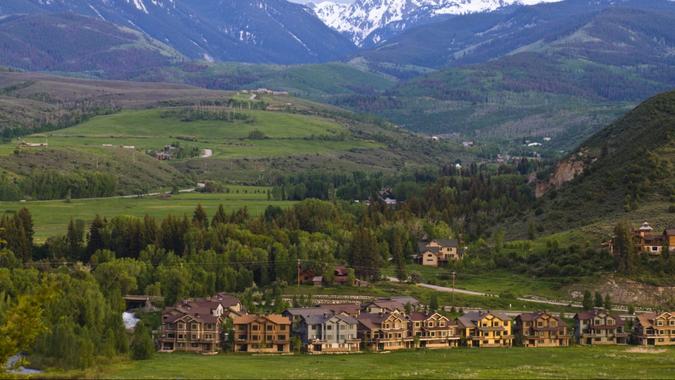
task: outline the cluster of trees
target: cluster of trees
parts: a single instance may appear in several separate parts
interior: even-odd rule
[[[404,202],[399,208],[417,217],[443,221],[471,241],[484,236],[492,226],[508,217],[525,213],[535,202],[534,194],[527,184],[527,178],[519,173],[518,169],[505,166],[494,171],[485,166],[471,165],[465,169],[457,169],[453,166],[444,168],[439,171],[419,171],[395,177],[385,177],[381,174],[368,174],[357,172],[351,175],[323,173],[304,174],[277,179],[271,194],[273,199],[296,200],[311,198],[327,200],[341,199],[349,201],[360,200],[371,200],[382,212],[386,208],[381,202],[383,197],[391,197]],[[379,192],[384,188],[390,189],[384,195]]]
[[[161,112],[160,117],[177,119],[183,122],[204,121],[216,121],[253,123],[255,119],[252,115],[245,113],[237,112],[230,108],[203,106],[195,106],[191,107],[187,107],[167,110]]]
[[[38,200],[45,200],[75,198],[108,197],[116,194],[118,182],[116,177],[110,174],[92,171],[62,172],[51,170],[33,171],[27,176],[15,179],[4,176],[0,179],[0,201],[14,201],[28,198]]]

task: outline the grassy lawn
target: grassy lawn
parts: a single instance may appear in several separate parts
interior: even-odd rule
[[[87,200],[72,200],[69,204],[62,200],[52,201],[10,202],[0,202],[0,212],[13,212],[23,207],[27,208],[31,211],[34,221],[36,236],[36,240],[42,241],[47,237],[65,233],[68,224],[71,219],[79,219],[89,222],[98,214],[110,218],[121,215],[127,215],[141,217],[148,215],[161,218],[171,214],[181,216],[185,214],[190,215],[198,204],[202,204],[211,218],[221,203],[227,212],[246,207],[251,214],[261,214],[270,203],[280,207],[287,207],[294,202],[267,201],[266,188],[234,186],[230,188],[232,192],[225,194],[182,194],[173,196],[168,199],[162,199],[158,197],[134,198],[107,198]]]
[[[346,356],[257,356],[226,354],[214,356],[203,356],[187,354],[158,354],[148,361],[131,362],[127,361],[107,366],[79,375],[94,378],[270,378],[297,379],[309,378],[326,379],[351,379],[370,378],[374,379],[409,378],[615,378],[672,378],[675,371],[675,349],[645,351],[631,347],[574,347],[572,348],[536,349],[513,348],[509,349],[462,349],[387,353],[383,354],[357,354]]]

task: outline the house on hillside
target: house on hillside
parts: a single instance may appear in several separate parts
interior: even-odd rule
[[[363,305],[363,310],[368,313],[381,313],[398,311],[399,312],[405,312],[406,306],[408,303],[411,309],[415,310],[419,307],[420,303],[418,300],[413,297],[405,296],[397,296],[399,297],[379,298],[367,303]]]
[[[236,316],[244,312],[241,302],[235,297],[221,292],[213,297],[184,300],[174,306],[165,308],[162,314],[162,322],[158,342],[160,351],[165,352],[179,351],[205,353],[214,353],[219,352],[224,335],[222,325],[225,318]]]
[[[418,242],[418,260],[421,265],[437,267],[446,264],[451,261],[461,261],[461,254],[458,240],[440,239],[436,239],[426,242]]]
[[[577,343],[583,345],[606,345],[627,344],[628,339],[628,335],[624,329],[625,323],[620,317],[603,310],[594,310],[590,311],[586,311],[576,314],[574,318],[575,322],[575,338]]]
[[[468,347],[483,347],[487,348],[494,347],[511,347],[513,342],[512,327],[511,319],[504,314],[487,311],[488,312],[473,312],[467,313],[457,319],[457,322],[461,332],[462,336],[465,340]]]
[[[233,319],[234,337],[234,352],[265,353],[286,353],[290,352],[291,319],[277,314],[264,315],[248,314],[246,315],[238,316]]]
[[[654,313],[645,313],[637,315],[634,324],[634,333],[637,344],[645,346],[675,346],[675,310],[670,312]]]
[[[675,252],[675,228],[667,228],[661,233],[655,233],[653,227],[648,222],[644,222],[639,228],[632,231],[632,236],[635,247],[638,252],[641,253],[657,256],[663,253],[664,248],[668,248],[670,252]],[[614,242],[613,240],[605,244],[611,253],[614,253]]]
[[[567,347],[570,343],[570,337],[567,325],[563,320],[558,317],[546,312],[536,312],[532,313],[525,313],[516,317],[514,329],[514,334],[518,341],[525,347]]]
[[[438,313],[432,313],[412,312],[408,317],[408,335],[410,339],[407,339],[407,348],[439,348],[458,347],[461,337],[459,326],[454,322],[448,318]]]

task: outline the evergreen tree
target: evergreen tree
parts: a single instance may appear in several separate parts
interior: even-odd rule
[[[208,229],[209,227],[209,220],[207,214],[205,210],[202,206],[201,204],[198,204],[193,214],[193,217],[192,221],[194,225],[201,229]]]
[[[604,301],[601,293],[596,291],[594,297],[594,306],[599,308],[603,307]]]
[[[84,232],[82,227],[72,219],[71,219],[68,225],[66,238],[67,246],[68,257],[72,260],[78,260],[82,259],[82,252],[83,236]]]
[[[227,223],[227,216],[225,212],[222,204],[220,204],[217,211],[212,220],[212,226],[215,226],[214,227],[218,225]]]
[[[607,311],[611,311],[613,307],[613,305],[609,294],[606,294],[604,298],[604,307]]]
[[[89,237],[86,250],[87,254],[87,262],[95,252],[105,249],[104,232],[105,225],[101,217],[97,214],[92,222],[90,226],[89,233]]]
[[[429,311],[432,312],[437,312],[439,309],[438,295],[434,292],[431,296],[430,298],[429,305]]]
[[[368,228],[359,228],[353,235],[351,246],[351,264],[356,271],[357,276],[367,279],[374,279],[379,278],[380,274],[381,256],[379,252],[379,245],[373,233]]]
[[[588,310],[593,310],[593,300],[591,292],[587,290],[587,291],[584,292],[582,304],[583,310],[589,311]]]
[[[137,360],[145,360],[151,358],[155,350],[154,344],[149,330],[145,325],[143,321],[139,321],[134,330],[133,338],[131,346],[131,353],[132,359]]]
[[[619,272],[629,275],[636,273],[638,269],[639,259],[632,237],[630,224],[624,221],[617,224],[614,230],[614,249],[616,268]]]

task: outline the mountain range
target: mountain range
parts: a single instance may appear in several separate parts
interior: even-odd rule
[[[90,38],[84,33],[77,33],[79,21],[69,22],[40,17],[45,14],[59,14],[72,13],[99,21],[91,25],[92,33],[101,33],[99,29],[111,30],[113,23],[117,28],[131,29],[158,43],[165,44],[189,59],[291,64],[328,61],[340,59],[352,53],[356,48],[348,39],[325,25],[305,6],[281,0],[121,0],[3,0],[0,4],[0,16],[5,25],[7,15],[21,16],[33,27],[35,36],[23,33],[15,33],[0,25],[0,41],[19,40],[26,44],[31,45],[38,42],[31,38],[44,37],[43,31],[57,27],[74,34],[61,41],[62,45],[79,44],[79,38]],[[118,45],[104,38],[97,48],[115,49]],[[61,49],[61,45],[51,46]],[[0,62],[7,65],[13,62]]]
[[[313,10],[324,23],[334,29],[348,36],[358,47],[372,47],[385,40],[417,25],[427,23],[437,19],[455,15],[490,12],[513,6],[557,2],[562,0],[357,0],[351,4],[347,4],[330,1],[325,1],[312,6]]]

